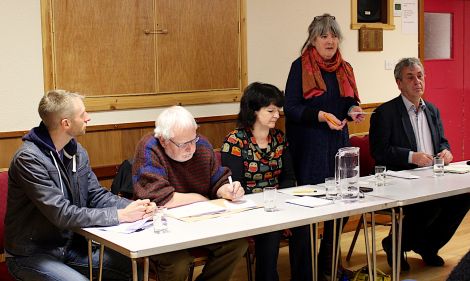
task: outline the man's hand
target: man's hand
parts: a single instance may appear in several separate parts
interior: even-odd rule
[[[444,159],[444,164],[447,165],[453,160],[453,156],[451,152],[449,150],[445,149],[443,150],[437,154],[437,156]]]
[[[433,159],[432,155],[427,154],[423,152],[413,152],[412,157],[412,163],[420,167],[431,166],[433,163]]]
[[[118,219],[120,223],[127,222],[133,222],[145,218],[152,216],[153,212],[156,207],[155,203],[150,201],[149,199],[145,199],[141,200],[139,199],[129,204],[126,208],[118,210]]]
[[[232,185],[228,184],[223,185],[218,189],[217,194],[218,197],[234,201],[240,198],[244,195],[244,190],[239,181],[234,181]]]

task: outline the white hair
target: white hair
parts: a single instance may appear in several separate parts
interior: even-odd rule
[[[173,106],[166,109],[157,117],[155,124],[154,135],[157,138],[161,137],[166,140],[171,139],[174,135],[174,131],[184,129],[197,129],[197,125],[195,120],[191,113],[183,107],[179,106]]]

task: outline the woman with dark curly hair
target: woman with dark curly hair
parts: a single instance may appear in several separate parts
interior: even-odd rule
[[[249,85],[245,90],[240,103],[240,111],[238,115],[238,128],[228,134],[225,139],[221,150],[222,164],[231,169],[234,180],[239,181],[245,189],[245,193],[262,192],[265,187],[270,186],[281,188],[295,186],[295,178],[287,143],[284,133],[280,130],[275,128],[284,100],[283,93],[273,85],[256,82]],[[309,226],[303,226],[287,230],[268,233],[255,236],[256,266],[256,280],[278,281],[277,262],[280,242],[283,236],[289,236],[289,251],[291,270],[291,280],[312,280]]]

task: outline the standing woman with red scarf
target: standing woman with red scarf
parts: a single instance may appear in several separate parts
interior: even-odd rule
[[[286,86],[284,111],[286,116],[286,135],[289,142],[297,181],[299,185],[324,183],[325,178],[334,176],[335,162],[335,155],[339,148],[349,146],[349,135],[347,125],[348,120],[359,122],[365,118],[359,105],[359,98],[354,75],[351,65],[342,58],[338,46],[342,39],[342,34],[334,16],[325,14],[314,18],[308,29],[309,35],[302,48],[302,55],[292,63]],[[333,236],[333,222],[329,221],[324,223],[324,233],[320,248],[319,259],[319,274],[320,280],[328,278],[331,274],[331,259]]]

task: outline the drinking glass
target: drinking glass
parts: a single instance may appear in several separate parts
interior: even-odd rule
[[[167,212],[167,208],[163,206],[157,206],[153,214],[153,222],[154,232],[158,234],[167,232],[168,230]]]
[[[336,181],[334,177],[329,177],[325,178],[325,194],[327,199],[336,199],[338,195],[338,189],[336,183]]]
[[[434,157],[433,160],[433,168],[434,176],[436,177],[443,176],[444,174],[444,159],[439,157]]]
[[[264,210],[268,212],[272,212],[276,210],[276,195],[277,191],[275,187],[265,187],[263,190],[264,206]]]
[[[386,168],[386,166],[377,165],[379,166],[375,166],[375,183],[376,187],[378,187],[385,186]]]

